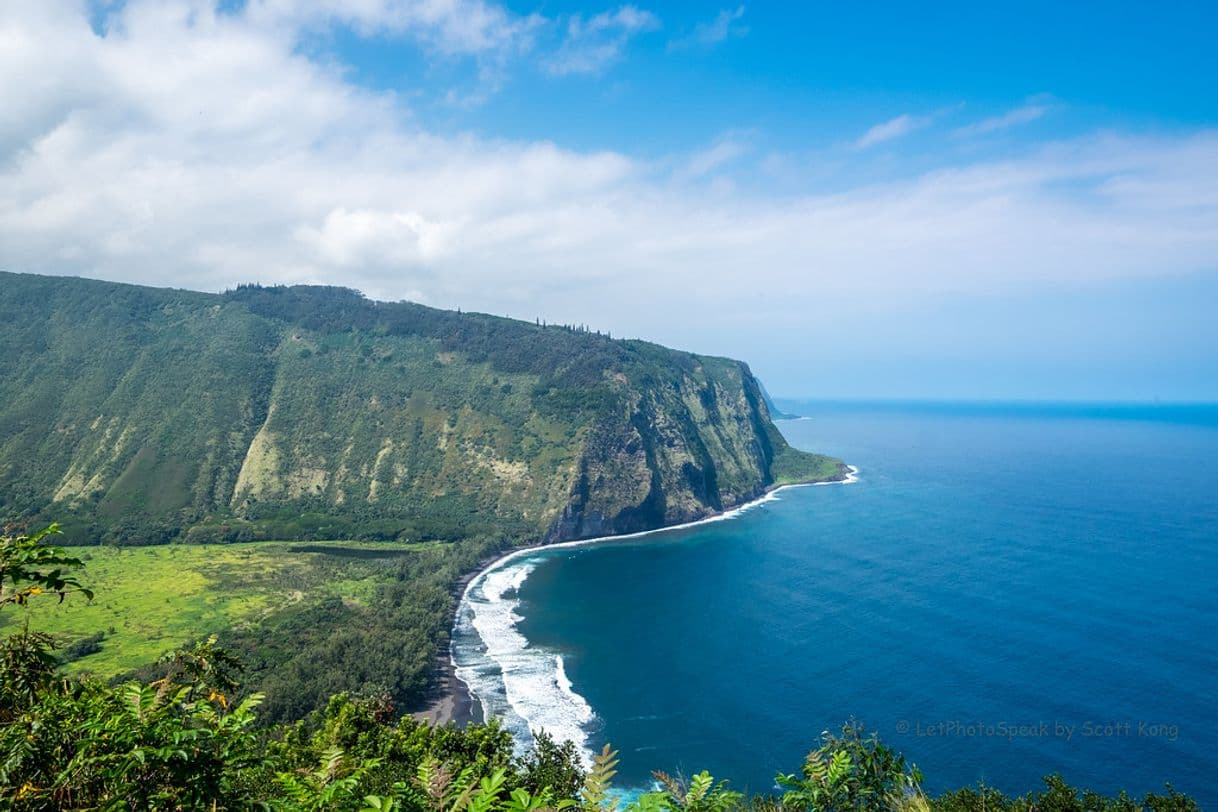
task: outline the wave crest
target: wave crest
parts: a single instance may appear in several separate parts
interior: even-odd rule
[[[462,601],[454,631],[452,652],[457,674],[481,704],[485,718],[499,718],[514,738],[518,752],[527,750],[534,742],[533,732],[543,730],[558,742],[570,740],[577,745],[586,763],[590,763],[589,728],[597,719],[589,703],[573,689],[561,653],[534,646],[516,629],[522,617],[517,611],[520,604],[518,590],[539,563],[536,558],[505,561],[501,567],[489,569],[473,580]]]

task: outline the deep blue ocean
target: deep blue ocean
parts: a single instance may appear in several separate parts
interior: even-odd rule
[[[1218,407],[1131,407],[785,403],[808,419],[778,423],[792,445],[835,455],[860,468],[855,484],[791,489],[731,519],[629,540],[550,550],[517,558],[474,584],[458,625],[455,649],[461,670],[487,708],[522,737],[539,725],[596,750],[607,740],[621,752],[619,784],[644,786],[652,769],[689,773],[705,768],[744,790],[770,791],[776,771],[795,772],[822,732],[854,717],[921,767],[931,793],[982,781],[1014,794],[1036,788],[1042,775],[1059,771],[1071,782],[1105,792],[1161,790],[1164,780],[1218,809]]]

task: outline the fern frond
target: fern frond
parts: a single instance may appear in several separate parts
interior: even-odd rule
[[[472,795],[465,812],[492,812],[498,804],[498,799],[506,780],[506,771],[502,768],[494,771],[491,776],[482,778],[476,790]]]
[[[466,812],[474,796],[476,786],[472,767],[466,767],[452,779],[446,794],[448,812]]]
[[[684,803],[685,791],[680,781],[661,770],[652,771],[653,778],[659,782],[671,796],[679,802]]]
[[[417,787],[425,796],[427,805],[430,809],[442,812],[445,807],[444,801],[448,794],[452,779],[450,770],[433,757],[428,757],[417,767],[416,781]]]
[[[692,777],[686,796],[685,801],[687,806],[693,806],[702,800],[712,788],[714,783],[714,778],[706,770]]]
[[[616,802],[609,806],[605,805],[608,793],[612,786],[612,780],[616,773],[616,767],[619,763],[618,752],[610,749],[610,745],[606,744],[601,752],[593,757],[593,765],[586,778],[580,794],[586,810],[607,810],[611,812],[616,809]]]

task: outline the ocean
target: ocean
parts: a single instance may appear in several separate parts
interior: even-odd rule
[[[983,782],[1013,794],[1035,789],[1049,772],[1101,792],[1162,790],[1165,780],[1209,807],[1218,806],[1218,407],[849,403],[783,403],[807,418],[777,423],[793,446],[836,455],[860,469],[854,484],[782,489],[761,504],[694,527],[521,555],[474,579],[459,612],[453,647],[458,670],[489,714],[501,718],[523,746],[538,727],[591,751],[607,742],[620,751],[619,786],[646,787],[653,769],[688,775],[705,768],[746,792],[771,792],[776,772],[796,772],[823,732],[854,718],[919,765],[930,793]]]

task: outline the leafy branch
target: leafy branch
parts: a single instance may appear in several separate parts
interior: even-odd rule
[[[83,560],[67,555],[63,549],[43,543],[46,538],[61,533],[59,525],[54,524],[32,535],[0,536],[0,607],[11,604],[25,605],[33,598],[40,595],[57,595],[61,604],[68,594],[77,592],[92,600],[93,592],[82,585],[76,577],[65,573],[65,569],[83,567]]]

